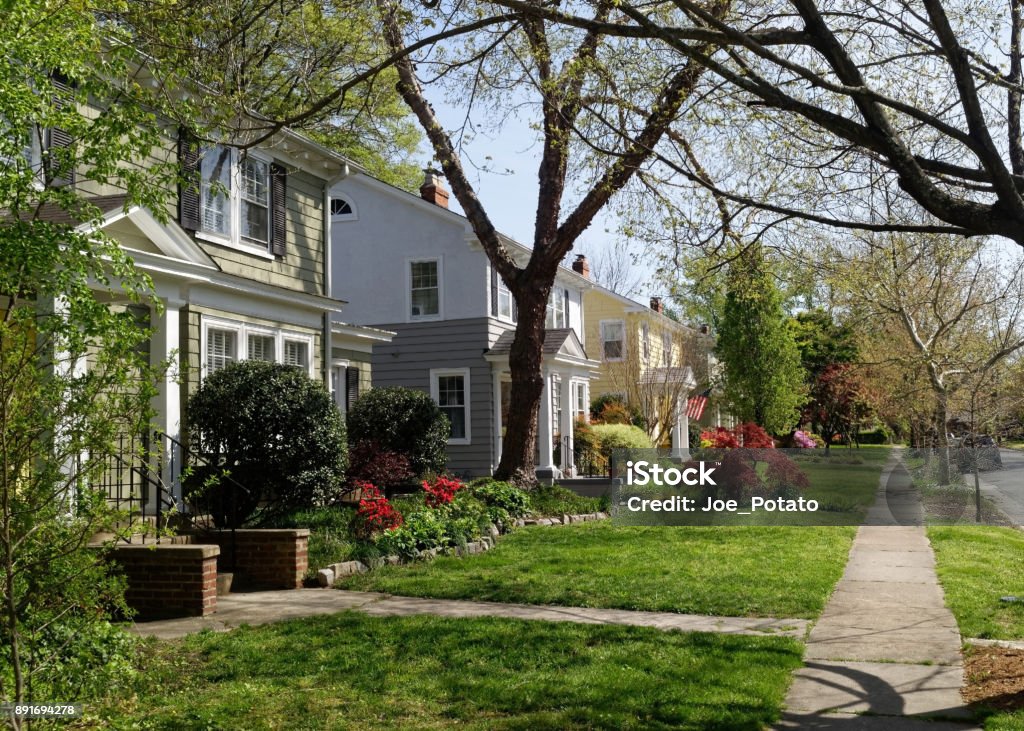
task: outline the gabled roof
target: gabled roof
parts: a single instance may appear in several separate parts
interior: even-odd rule
[[[560,354],[578,358],[586,359],[587,357],[582,345],[572,328],[559,328],[557,329],[546,329],[542,353],[546,355],[553,355]],[[514,330],[508,330],[501,334],[493,346],[488,350],[487,355],[506,355],[510,353],[514,335]]]

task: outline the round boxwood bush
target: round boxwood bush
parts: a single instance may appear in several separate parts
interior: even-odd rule
[[[450,425],[446,416],[426,392],[401,387],[373,388],[361,396],[351,408],[348,415],[348,429],[352,443],[376,442],[381,449],[406,455],[414,472],[420,476],[428,471],[439,473],[444,470],[446,462],[446,447],[450,432]]]
[[[644,430],[636,426],[620,424],[594,424],[591,429],[600,446],[600,451],[606,458],[610,456],[613,449],[653,449],[650,438]]]
[[[260,361],[238,361],[208,376],[188,401],[188,432],[191,449],[201,454],[207,462],[199,461],[186,483],[189,498],[198,510],[211,514],[218,525],[266,524],[285,511],[328,504],[341,497],[347,458],[345,425],[325,387],[296,367]]]

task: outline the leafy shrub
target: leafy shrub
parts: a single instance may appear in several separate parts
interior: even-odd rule
[[[817,445],[812,435],[810,435],[800,430],[796,430],[792,435],[792,445],[796,448],[815,448]]]
[[[420,475],[429,470],[440,472],[445,468],[447,441],[450,435],[450,425],[447,418],[430,396],[426,392],[401,387],[373,388],[354,403],[348,415],[349,434],[354,443],[365,441],[376,442],[382,449],[405,455],[414,474]]]
[[[652,449],[652,443],[646,432],[636,426],[616,424],[597,424],[592,427],[592,431],[599,441],[602,453],[608,455],[614,449]]]
[[[402,453],[384,449],[376,441],[364,440],[358,442],[350,449],[349,456],[350,465],[348,470],[350,483],[361,482],[370,483],[382,488],[392,487],[408,483],[416,474],[413,470],[408,456]]]
[[[497,508],[503,511],[511,518],[518,518],[527,514],[530,509],[530,495],[525,491],[509,483],[498,481],[488,478],[471,483],[469,493],[490,508]]]
[[[628,404],[624,395],[617,393],[604,393],[591,400],[591,417],[595,423],[632,425],[645,429],[647,425],[646,418],[641,410]]]
[[[240,524],[253,517],[256,524],[265,524],[278,514],[293,509],[328,504],[340,497],[347,460],[345,427],[325,387],[294,366],[251,360],[236,362],[208,376],[188,402],[190,445],[205,455],[214,467],[198,467],[185,483],[189,498],[200,510],[212,514],[217,525]]]
[[[370,539],[376,533],[401,526],[403,522],[403,515],[399,513],[376,487],[368,483],[358,483],[357,487],[363,492],[352,525],[351,533],[355,537],[362,540]]]
[[[868,444],[872,445],[879,444],[890,444],[892,441],[892,435],[885,426],[880,426],[872,430],[860,432],[857,437],[857,441],[862,444]]]
[[[750,449],[774,448],[774,441],[770,435],[761,427],[753,423],[747,422],[737,426],[734,430],[743,447]]]

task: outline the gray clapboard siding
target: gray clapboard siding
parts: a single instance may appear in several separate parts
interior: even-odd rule
[[[470,445],[448,445],[448,469],[455,473],[476,476],[490,474],[495,450],[492,422],[493,406],[493,378],[490,364],[483,357],[487,344],[489,317],[421,323],[382,323],[374,326],[397,332],[393,342],[378,344],[373,348],[373,387],[402,386],[430,392],[430,369],[469,368],[470,374]]]

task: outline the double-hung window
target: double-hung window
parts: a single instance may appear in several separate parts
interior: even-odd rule
[[[450,422],[451,428],[449,444],[470,444],[470,427],[469,368],[447,370],[435,369],[431,370],[431,395]]]
[[[500,319],[512,322],[516,322],[513,296],[500,275],[497,279],[497,315]]]
[[[672,362],[672,357],[673,339],[671,333],[666,331],[662,333],[662,357],[663,365],[666,367],[670,366]]]
[[[199,217],[197,234],[201,237],[256,253],[271,254],[273,230],[271,164],[254,153],[241,153],[235,149],[219,145],[201,149],[199,164]]]
[[[625,342],[624,337],[625,329],[623,320],[601,320],[600,327],[603,359],[607,361],[622,361],[625,355]]]
[[[210,326],[206,332],[206,356],[204,361],[207,376],[225,367],[237,359],[237,344],[238,334],[237,330]]]
[[[651,347],[650,332],[649,325],[645,322],[641,324],[641,340],[643,363],[646,364],[649,360]]]
[[[568,327],[568,308],[569,293],[567,289],[561,288],[554,288],[550,294],[547,306],[545,327],[551,329],[562,329]]]
[[[440,262],[436,259],[409,262],[409,267],[410,319],[431,319],[440,317],[441,311],[440,307],[441,303],[440,297],[441,279]]]

